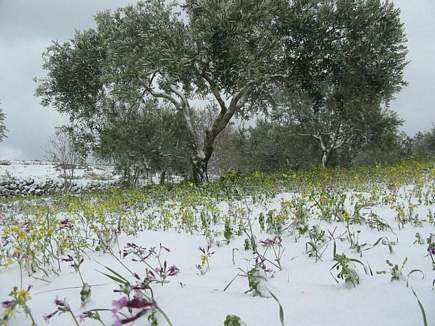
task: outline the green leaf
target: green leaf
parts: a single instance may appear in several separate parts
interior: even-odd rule
[[[279,304],[279,315],[281,323],[282,326],[284,326],[285,325],[284,320],[284,311],[282,306],[280,302],[276,296],[269,290],[268,291],[276,302]]]
[[[415,291],[411,288],[412,291],[414,296],[416,297],[419,307],[420,308],[423,320],[423,324],[424,326],[428,326],[426,314],[424,308]]]

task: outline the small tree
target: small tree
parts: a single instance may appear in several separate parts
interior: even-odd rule
[[[79,165],[84,163],[84,160],[81,154],[75,149],[72,137],[66,130],[62,129],[58,129],[55,134],[55,137],[51,139],[50,143],[50,147],[48,151],[48,159],[51,161],[56,163],[58,168],[61,170],[61,176],[64,181],[64,190],[70,190],[75,177],[75,173],[76,169]]]
[[[420,158],[424,158],[426,159],[431,158],[435,158],[435,124],[429,131],[425,132],[420,132],[414,137],[413,142],[413,154]]]
[[[6,132],[7,130],[5,124],[6,115],[4,113],[0,107],[0,142],[6,138]],[[1,105],[1,100],[0,103]]]
[[[365,105],[355,106],[358,109],[339,109],[335,105],[314,109],[312,104],[299,101],[298,103],[290,104],[290,107],[285,109],[286,113],[280,114],[277,119],[279,123],[287,127],[293,131],[295,137],[305,136],[312,139],[318,144],[320,161],[322,166],[325,167],[330,163],[334,153],[340,151],[342,155],[346,153],[348,163],[343,165],[350,165],[353,156],[357,155],[360,149],[369,145],[374,145],[378,146],[389,137],[395,137],[402,122],[398,117],[397,113],[387,108],[381,108],[379,104],[370,104],[368,101]],[[308,139],[306,143],[312,143]]]

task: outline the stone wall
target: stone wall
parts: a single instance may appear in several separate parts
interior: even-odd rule
[[[66,185],[61,183],[57,183],[52,180],[48,180],[40,183],[36,183],[34,179],[22,180],[18,180],[13,179],[9,180],[0,182],[0,197],[5,197],[35,195],[39,196],[65,192],[66,191],[73,193],[79,193],[87,191],[103,190],[104,189],[112,188],[116,185],[112,184],[89,184],[85,186],[80,186],[74,183],[67,189]]]

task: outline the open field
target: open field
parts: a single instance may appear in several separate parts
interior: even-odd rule
[[[390,167],[363,168],[352,170],[317,170],[266,175],[258,173],[243,177],[231,173],[218,181],[198,187],[186,182],[178,185],[152,186],[141,189],[119,189],[76,195],[0,199],[0,299],[3,303],[0,325],[19,325],[44,324],[48,319],[51,325],[118,325],[123,324],[148,325],[225,325],[253,325],[425,325],[435,324],[435,261],[435,171],[433,163],[406,162]]]

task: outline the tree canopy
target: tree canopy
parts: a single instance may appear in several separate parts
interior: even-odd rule
[[[292,98],[308,98],[315,113],[324,110],[346,111],[349,116],[355,111],[362,111],[367,106],[388,102],[403,84],[403,70],[406,51],[403,27],[399,19],[399,12],[391,3],[378,0],[279,0],[275,1],[241,0],[187,0],[183,6],[158,0],[150,0],[113,11],[100,12],[95,18],[96,28],[77,32],[72,40],[64,43],[55,42],[46,50],[44,68],[48,75],[40,79],[37,92],[45,106],[50,104],[69,115],[72,125],[90,140],[98,139],[113,115],[142,110],[147,101],[153,99],[160,105],[171,105],[185,128],[194,180],[200,182],[208,179],[207,168],[217,137],[237,114],[244,116],[259,109],[269,112],[276,106],[277,89]],[[203,130],[194,127],[195,111],[204,107],[205,103],[210,103],[218,109],[213,121]]]

